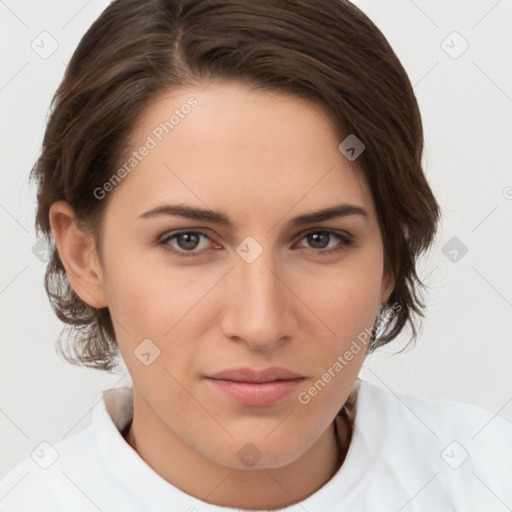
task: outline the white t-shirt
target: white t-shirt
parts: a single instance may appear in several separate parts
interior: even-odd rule
[[[512,424],[500,417],[478,407],[447,400],[427,400],[401,394],[361,381],[358,395],[353,435],[345,461],[335,475],[321,488],[301,502],[279,510],[283,512],[443,512],[447,511],[476,512],[510,512],[512,508]],[[121,433],[133,415],[131,387],[102,391],[101,399],[95,407],[91,424],[84,430],[53,445],[43,446],[11,471],[0,483],[0,511],[97,512],[165,511],[180,512],[234,512],[238,509],[212,505],[185,493],[162,478],[127,444]]]

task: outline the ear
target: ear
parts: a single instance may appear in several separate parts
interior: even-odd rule
[[[382,281],[381,294],[381,304],[385,304],[388,300],[395,287],[395,280],[391,269],[385,269]],[[401,223],[401,225],[405,240],[408,241],[409,239],[409,228],[405,223]]]
[[[50,206],[49,218],[58,252],[71,285],[74,290],[83,301],[95,308],[102,308],[108,305],[106,298],[103,279],[93,236],[84,232],[78,227],[73,209],[66,201],[57,201]]]
[[[395,280],[390,269],[384,273],[381,290],[381,304],[385,304],[388,300],[395,287]]]

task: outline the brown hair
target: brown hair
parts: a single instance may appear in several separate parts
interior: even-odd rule
[[[117,0],[112,2],[84,35],[74,53],[53,100],[40,156],[30,174],[38,183],[36,229],[47,237],[51,250],[44,285],[58,318],[67,324],[73,339],[72,353],[58,344],[62,355],[70,362],[106,370],[114,368],[119,354],[109,308],[96,309],[83,302],[71,287],[54,243],[49,220],[49,208],[54,201],[65,200],[73,208],[79,222],[94,235],[101,254],[101,220],[109,199],[98,200],[93,191],[108,181],[123,160],[139,117],[158,95],[170,89],[220,78],[239,80],[258,88],[291,93],[324,104],[343,133],[356,135],[367,147],[356,160],[373,194],[384,245],[385,267],[395,276],[395,287],[385,307],[397,306],[379,338],[372,337],[369,352],[395,338],[410,321],[413,342],[418,337],[412,315],[424,316],[417,286],[424,286],[416,272],[416,260],[433,242],[441,212],[422,170],[423,132],[419,108],[408,76],[383,34],[363,12],[346,0],[139,0]]]

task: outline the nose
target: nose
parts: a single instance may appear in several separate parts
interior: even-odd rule
[[[223,327],[224,335],[234,340],[242,340],[255,350],[269,350],[285,342],[290,338],[292,327],[291,323],[294,317],[292,309],[294,295],[288,287],[281,267],[276,261],[270,250],[264,250],[255,261],[249,263],[237,255],[232,271],[226,277],[226,295],[224,305]]]

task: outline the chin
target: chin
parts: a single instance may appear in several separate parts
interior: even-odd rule
[[[284,452],[282,442],[277,446],[269,446],[267,442],[264,447],[262,443],[246,441],[241,443],[236,441],[231,443],[233,446],[233,451],[224,452],[223,454],[216,453],[210,458],[216,463],[234,470],[255,471],[260,470],[275,469],[286,466],[296,461],[302,454],[298,452],[296,446],[291,446]]]

